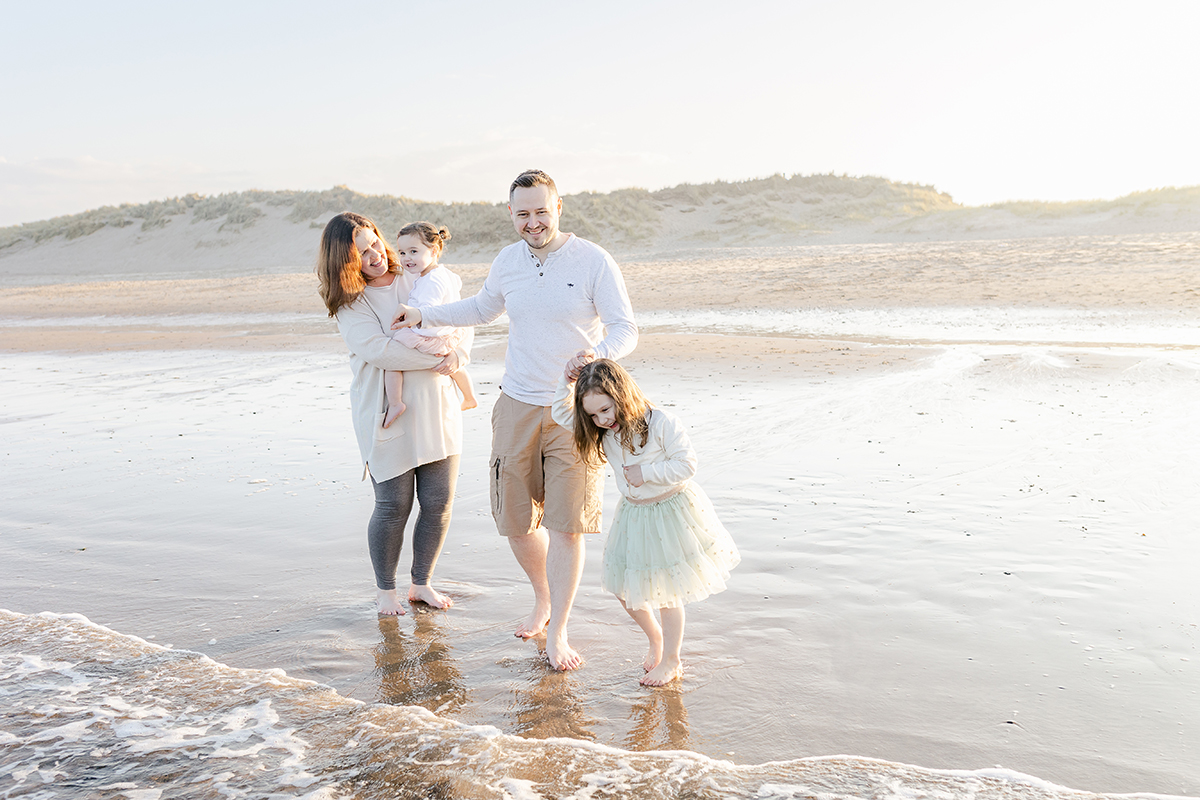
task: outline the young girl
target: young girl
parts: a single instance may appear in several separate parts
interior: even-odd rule
[[[399,231],[396,249],[402,268],[417,279],[409,295],[409,304],[418,307],[448,303],[460,299],[461,279],[454,273],[438,264],[438,259],[451,235],[446,226],[437,227],[423,221],[407,225]],[[435,328],[431,329],[402,329],[395,332],[392,338],[405,346],[434,355],[446,355],[462,337],[457,328]],[[403,371],[387,371],[384,378],[388,409],[382,426],[386,428],[407,409],[401,399],[403,384]],[[461,369],[450,375],[462,395],[462,410],[474,409],[477,405],[471,380],[465,369]]]
[[[583,460],[594,464],[607,460],[612,467],[622,496],[604,547],[601,587],[614,593],[648,638],[650,651],[642,665],[646,673],[639,683],[658,687],[682,676],[680,653],[685,621],[684,605],[724,590],[729,572],[741,559],[730,535],[717,518],[707,495],[691,482],[698,461],[683,426],[675,416],[650,405],[629,374],[614,361],[599,358],[583,367],[573,388],[566,372],[560,381],[552,413],[555,422],[574,431],[574,442]],[[661,626],[652,612],[658,607]]]

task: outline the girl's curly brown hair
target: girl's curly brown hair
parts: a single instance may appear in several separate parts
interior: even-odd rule
[[[637,439],[637,447],[644,447],[648,441],[649,417],[652,406],[642,393],[630,374],[616,362],[608,359],[598,359],[583,367],[577,379],[574,395],[574,443],[583,461],[590,465],[598,465],[605,461],[602,443],[606,430],[596,426],[590,415],[583,411],[582,399],[589,393],[600,393],[608,396],[613,402],[615,417],[619,427],[617,434],[622,447],[632,453]]]

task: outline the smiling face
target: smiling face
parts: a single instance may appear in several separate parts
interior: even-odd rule
[[[359,228],[354,235],[354,245],[358,252],[361,262],[361,271],[364,279],[368,285],[374,285],[388,274],[388,262],[384,244],[374,232],[368,228]]]
[[[516,231],[532,250],[544,250],[554,243],[559,233],[559,218],[561,214],[562,200],[550,187],[543,185],[528,187],[518,187],[513,190],[508,208]]]
[[[437,266],[437,260],[439,252],[428,245],[418,236],[414,234],[406,234],[398,237],[396,247],[400,262],[405,271],[414,276],[421,276],[425,275]]]
[[[584,395],[581,401],[583,411],[590,416],[596,427],[605,430],[619,431],[619,425],[616,414],[616,406],[611,397],[604,393],[592,391]]]

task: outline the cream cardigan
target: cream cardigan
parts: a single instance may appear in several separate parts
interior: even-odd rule
[[[611,431],[605,433],[601,442],[606,458],[614,473],[618,489],[623,496],[635,502],[645,502],[679,490],[696,474],[698,461],[684,425],[674,414],[655,407],[649,413],[647,443],[631,452],[624,449],[620,443],[619,434]],[[573,432],[575,415],[574,397],[575,383],[564,375],[560,376],[551,412],[554,422]],[[641,466],[644,483],[637,487],[630,486],[624,477],[623,466]]]
[[[340,309],[336,316],[338,329],[349,350],[352,378],[350,395],[354,429],[365,468],[364,479],[368,471],[375,481],[382,482],[398,476],[417,466],[442,460],[462,451],[461,403],[449,378],[430,370],[443,359],[406,347],[392,339],[389,328],[398,306],[407,301],[413,278],[399,273],[388,287],[368,287],[355,302]],[[385,430],[381,424],[387,404],[384,382],[384,370],[405,370],[403,395],[407,410]],[[468,363],[472,335],[470,331],[457,350],[462,367]]]

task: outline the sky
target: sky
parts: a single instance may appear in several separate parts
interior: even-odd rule
[[[513,176],[531,166],[551,172],[563,193],[829,172],[932,185],[971,206],[1017,199],[1058,200],[1113,198],[1138,190],[1200,184],[1200,46],[1200,0],[963,2],[787,1],[546,3],[364,1],[352,4],[207,0],[193,3],[0,0],[0,227],[106,206],[251,189],[325,189],[336,186],[434,201],[502,201]]]

